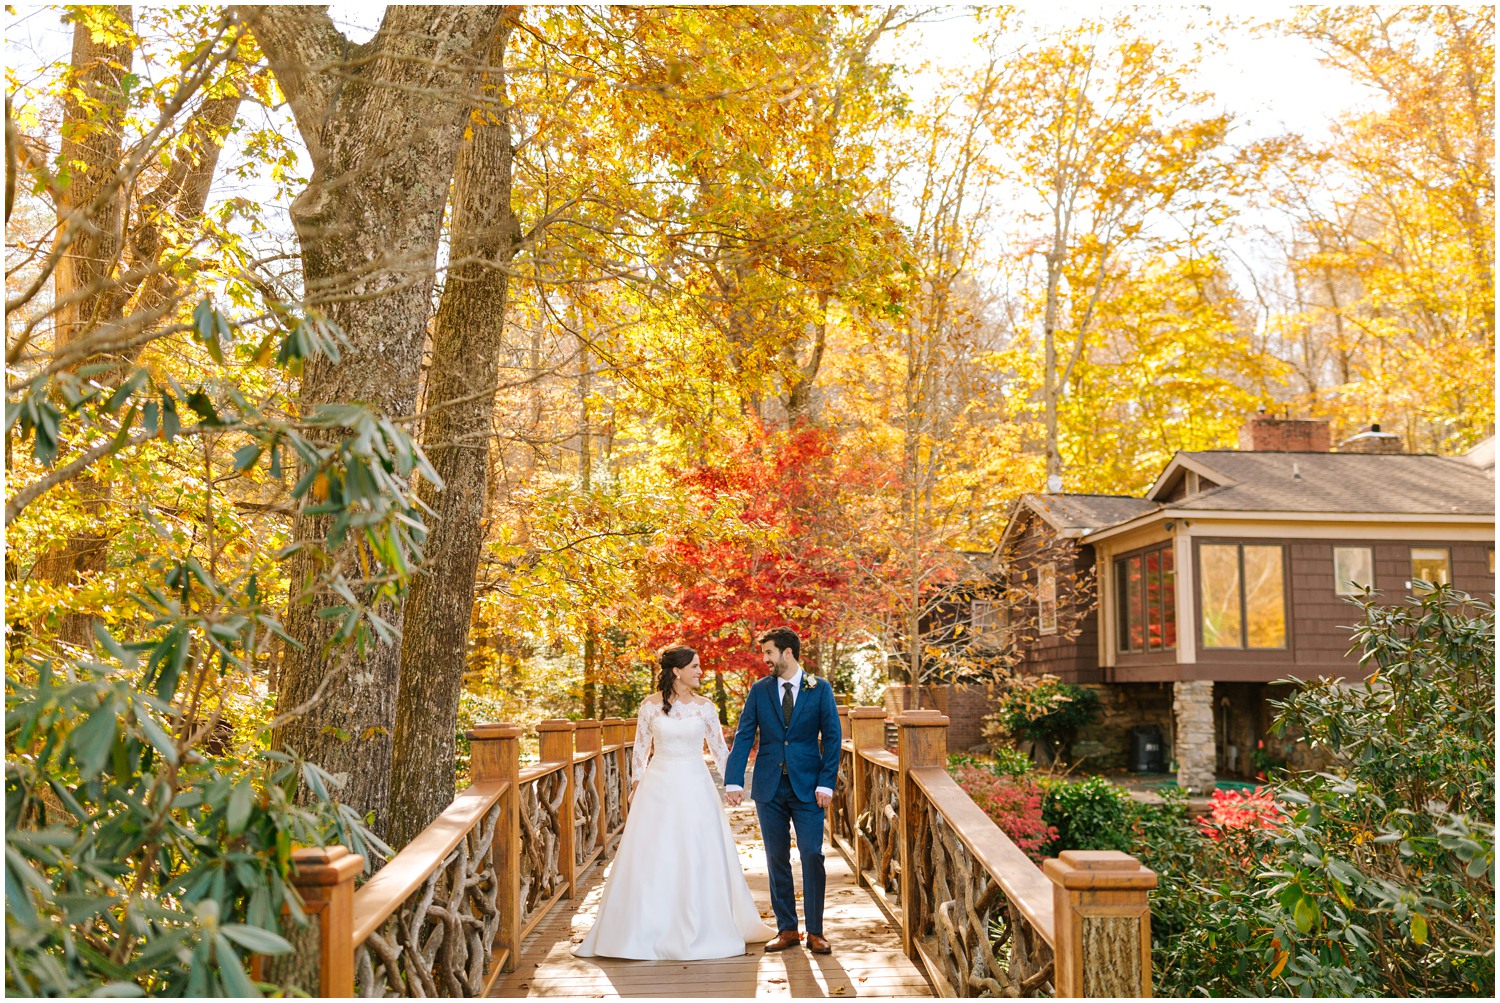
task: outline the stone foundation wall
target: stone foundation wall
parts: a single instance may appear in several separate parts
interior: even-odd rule
[[[1085,686],[1099,694],[1101,714],[1098,722],[1080,731],[1072,746],[1073,761],[1086,770],[1112,771],[1128,769],[1131,749],[1131,729],[1140,725],[1157,725],[1164,742],[1165,759],[1169,763],[1173,756],[1172,740],[1173,724],[1171,683],[1123,683]]]
[[[921,703],[924,708],[937,709],[949,718],[947,745],[950,752],[983,751],[989,749],[983,734],[983,718],[992,711],[992,702],[999,692],[997,686],[982,684],[928,684],[921,687]],[[895,717],[904,710],[917,706],[911,686],[904,684],[888,684],[886,692],[885,706],[888,717]]]

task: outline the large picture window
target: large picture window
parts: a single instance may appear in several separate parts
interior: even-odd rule
[[[1170,542],[1143,552],[1118,558],[1114,561],[1118,617],[1118,650],[1125,653],[1138,653],[1176,649],[1174,550]]]
[[[1286,619],[1283,547],[1277,546],[1237,544],[1202,544],[1199,550],[1201,582],[1199,592],[1202,612],[1203,646],[1207,648],[1252,649],[1286,648]]]

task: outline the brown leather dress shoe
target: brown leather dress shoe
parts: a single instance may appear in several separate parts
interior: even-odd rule
[[[778,952],[800,944],[801,935],[798,931],[790,930],[778,931],[777,936],[765,944],[764,948],[765,952]]]
[[[808,933],[806,940],[807,946],[810,951],[817,954],[831,954],[831,947],[828,941],[820,935]]]

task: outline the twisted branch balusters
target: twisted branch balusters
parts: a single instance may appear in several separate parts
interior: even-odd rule
[[[918,935],[956,996],[1028,997],[1051,992],[1052,950],[1040,933],[1031,927],[991,875],[973,857],[945,819],[923,798],[910,808],[920,813],[913,863],[916,873]]]
[[[473,996],[483,992],[485,970],[498,928],[499,914],[496,904],[497,885],[491,850],[501,809],[498,801],[383,925],[356,948],[356,992],[362,997]]]

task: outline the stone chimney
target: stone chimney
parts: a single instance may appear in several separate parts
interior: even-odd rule
[[[1402,438],[1398,435],[1381,431],[1380,424],[1371,424],[1368,430],[1357,434],[1341,442],[1337,450],[1342,453],[1385,454],[1400,454],[1404,452]]]
[[[1248,451],[1329,452],[1331,445],[1330,423],[1325,420],[1275,418],[1262,409],[1241,428],[1239,434],[1239,449]]]

